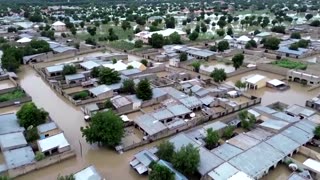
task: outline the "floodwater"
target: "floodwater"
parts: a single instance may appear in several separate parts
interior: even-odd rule
[[[276,168],[271,170],[267,175],[261,178],[261,180],[284,180],[288,178],[292,172],[290,170],[285,164],[279,164]]]
[[[16,85],[12,84],[14,83],[9,80],[3,80],[1,81],[0,82],[0,90],[1,90],[13,87]]]
[[[76,158],[69,159],[48,167],[32,172],[17,178],[19,180],[44,180],[42,179],[54,180],[59,174],[64,175],[74,173],[84,168],[89,165],[94,165],[103,176],[108,179],[128,179],[126,180],[146,179],[146,176],[139,176],[135,171],[131,169],[129,163],[135,153],[147,147],[138,148],[124,153],[120,155],[113,150],[102,148],[98,148],[93,145],[87,144],[80,131],[80,127],[86,125],[83,119],[84,117],[79,107],[75,107],[62,97],[56,94],[36,73],[33,69],[25,65],[19,75],[20,80],[20,84],[33,99],[37,106],[44,108],[50,115],[64,132],[70,143],[77,154]],[[1,109],[1,112],[16,111],[16,107],[8,108]],[[146,146],[150,147],[157,144],[153,143]]]

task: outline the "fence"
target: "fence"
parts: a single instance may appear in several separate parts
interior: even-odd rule
[[[258,64],[257,67],[258,70],[269,72],[275,74],[277,74],[283,76],[287,76],[288,69],[287,68],[279,67],[274,65],[268,64]]]
[[[9,176],[12,178],[28,173],[32,171],[46,167],[59,162],[75,156],[76,156],[75,152],[72,150],[69,151],[48,157],[40,161],[30,164],[18,167],[13,169],[9,169],[8,172]]]

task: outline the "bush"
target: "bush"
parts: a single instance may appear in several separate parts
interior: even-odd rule
[[[135,44],[134,47],[137,48],[141,48],[143,45],[143,41],[141,40],[137,40],[136,42],[135,40]]]
[[[38,151],[37,153],[36,151],[35,157],[36,161],[40,161],[44,159],[45,159],[45,157],[44,153]]]
[[[76,100],[82,100],[86,99],[89,95],[90,94],[86,91],[83,91],[79,92],[73,95],[73,99]]]
[[[63,68],[62,74],[65,76],[66,75],[71,75],[76,73],[77,71],[75,66],[73,65],[65,65]]]
[[[293,32],[290,37],[294,39],[301,39],[301,34],[298,32]]]
[[[20,90],[15,90],[11,92],[5,93],[0,95],[0,102],[4,102],[7,101],[21,98],[26,96],[26,95],[23,90],[18,89]]]
[[[287,59],[283,59],[283,60],[274,61],[272,64],[276,65],[280,67],[291,69],[296,69],[305,70],[307,67],[307,65],[301,62],[292,61]]]
[[[39,139],[39,137],[38,133],[37,128],[33,127],[34,128],[30,128],[25,131],[26,135],[26,138],[27,142],[31,142],[35,141]]]

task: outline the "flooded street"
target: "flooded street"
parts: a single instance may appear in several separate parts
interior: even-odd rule
[[[86,125],[83,119],[83,114],[80,109],[80,107],[76,107],[71,104],[64,98],[56,94],[40,77],[30,66],[23,66],[19,75],[19,83],[23,88],[33,99],[37,106],[44,108],[63,131],[77,154],[77,157],[62,162],[17,178],[19,180],[44,180],[42,179],[55,180],[59,174],[64,175],[74,173],[84,168],[89,165],[94,165],[103,176],[108,179],[119,179],[134,180],[147,179],[147,176],[139,176],[135,171],[131,169],[129,163],[135,153],[144,148],[156,145],[155,143],[126,152],[121,155],[116,153],[115,151],[104,148],[98,148],[93,145],[87,144],[80,131],[80,127]],[[306,94],[306,89],[299,84],[293,83],[290,90],[282,92],[263,88],[256,91],[250,91],[250,93],[260,96],[263,98],[262,104],[269,104],[276,101],[282,101],[289,104],[297,103],[303,105],[306,100],[318,94],[318,90],[315,90]],[[270,177],[277,177],[282,174],[286,176],[288,172],[285,167],[281,166],[272,172],[270,176],[266,176],[264,180],[266,180]],[[0,109],[0,113],[16,111],[17,107]]]
[[[25,66],[21,68],[21,73],[18,74],[20,79],[20,84],[33,99],[37,106],[44,108],[63,131],[77,154],[77,157],[62,162],[17,178],[21,180],[41,180],[46,179],[51,180],[55,180],[59,173],[63,175],[67,174],[74,173],[89,165],[95,165],[99,172],[108,179],[147,179],[144,177],[140,176],[130,168],[129,163],[134,154],[144,147],[138,148],[132,151],[128,151],[121,155],[117,154],[114,150],[109,150],[105,148],[98,148],[86,143],[85,139],[81,137],[80,127],[85,125],[83,118],[83,113],[81,112],[79,107],[75,107],[68,102],[68,101],[54,93],[54,92],[36,73],[32,68]],[[3,112],[13,111],[18,108],[5,108],[0,111]],[[82,157],[81,154],[80,142],[82,146]],[[153,146],[156,144],[149,144],[149,146]]]

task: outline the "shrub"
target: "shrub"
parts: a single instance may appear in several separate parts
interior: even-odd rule
[[[90,94],[86,91],[83,91],[79,92],[73,95],[73,99],[76,100],[82,100],[86,99],[89,95]]]
[[[44,153],[38,151],[37,153],[36,151],[35,157],[36,161],[40,161],[44,159],[45,157]]]

